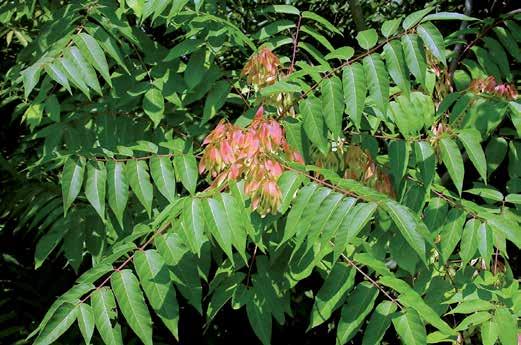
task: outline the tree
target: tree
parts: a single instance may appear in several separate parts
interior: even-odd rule
[[[146,344],[183,340],[183,307],[203,316],[206,330],[224,307],[246,315],[253,332],[262,344],[271,344],[273,331],[298,315],[308,320],[308,330],[332,326],[336,343],[378,344],[384,337],[407,344],[463,341],[515,345],[518,335],[520,289],[515,261],[521,246],[521,198],[520,169],[521,106],[516,89],[520,72],[521,17],[515,10],[498,18],[482,20],[454,12],[437,12],[428,7],[356,33],[356,47],[332,45],[330,37],[343,34],[324,16],[289,5],[266,5],[255,10],[256,32],[244,31],[243,23],[221,2],[97,0],[66,3],[13,1],[2,5],[2,21],[12,63],[2,76],[3,106],[24,131],[2,158],[2,219],[8,232],[20,231],[35,243],[34,264],[36,272],[63,260],[78,276],[68,290],[54,301],[28,339],[36,344],[52,344],[67,336],[90,343],[121,344],[132,338]],[[467,21],[467,28],[443,36],[439,23]],[[310,300],[307,312],[302,298]],[[312,280],[311,289],[301,291]]]

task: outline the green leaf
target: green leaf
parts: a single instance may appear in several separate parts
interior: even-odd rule
[[[463,262],[461,263],[465,266],[474,256],[478,247],[478,232],[481,225],[479,221],[475,219],[470,219],[467,223],[464,228],[461,241],[460,250],[460,256]]]
[[[406,94],[410,94],[410,84],[408,76],[408,70],[405,61],[402,48],[398,40],[394,40],[387,43],[384,47],[384,54],[389,73],[391,77],[396,84]]]
[[[198,176],[197,163],[195,157],[191,154],[186,153],[184,154],[175,155],[173,161],[176,175],[182,184],[185,188],[190,194],[194,194],[196,189]]]
[[[329,319],[334,311],[339,307],[345,298],[347,293],[353,286],[356,271],[352,268],[341,262],[337,262],[333,267],[316,296],[314,304],[311,313],[309,329],[316,327]]]
[[[340,137],[342,134],[342,119],[344,111],[344,106],[341,80],[335,76],[324,79],[321,85],[321,94],[322,107],[326,124],[335,137]]]
[[[458,331],[462,331],[467,329],[471,327],[479,325],[488,320],[492,317],[491,316],[489,312],[477,312],[468,316],[460,322],[456,329]]]
[[[164,99],[161,91],[155,87],[151,87],[145,94],[143,100],[143,108],[145,112],[150,118],[153,122],[155,128],[160,123],[164,116]]]
[[[95,91],[100,95],[102,95],[101,88],[97,79],[96,74],[94,70],[87,62],[77,47],[71,46],[65,53],[66,57],[73,61],[78,68],[81,75],[81,79],[85,82],[86,85]]]
[[[462,210],[457,208],[454,208],[449,211],[446,222],[443,229],[440,234],[441,238],[441,264],[445,264],[453,252],[461,238],[466,218],[466,214]]]
[[[39,80],[41,72],[41,65],[39,64],[34,64],[25,69],[21,72],[24,88],[24,97],[27,99],[29,95],[34,88],[37,84]]]
[[[481,136],[478,130],[468,128],[463,130],[458,133],[458,137],[463,145],[471,161],[480,175],[483,179],[486,184],[487,181],[487,171],[486,173],[487,165],[485,154],[480,143],[480,138]]]
[[[426,61],[425,52],[422,46],[420,46],[419,39],[417,35],[404,35],[401,39],[402,45],[405,55],[405,60],[409,69],[414,76],[420,84],[425,85],[425,81],[427,68]]]
[[[481,337],[483,344],[484,345],[495,345],[499,336],[498,331],[498,327],[496,322],[492,320],[488,320],[481,324]]]
[[[199,39],[188,39],[182,41],[176,45],[171,49],[167,55],[163,60],[165,62],[169,62],[174,60],[182,56],[186,56],[186,55],[190,54],[201,47],[204,43],[204,41]]]
[[[361,31],[357,33],[356,39],[359,45],[364,49],[368,50],[374,47],[376,44],[378,40],[378,35],[375,29],[370,29],[362,31]]]
[[[290,5],[268,5],[270,6],[266,6],[261,9],[261,13],[282,13],[287,14],[300,15],[300,11],[295,7]]]
[[[94,331],[95,324],[95,320],[93,312],[91,306],[85,303],[81,303],[77,310],[77,319],[79,328],[84,340],[86,345],[89,345]]]
[[[69,303],[65,303],[60,306],[49,320],[45,327],[42,329],[34,343],[34,345],[48,345],[52,344],[62,335],[66,332],[75,321],[77,316],[76,305]]]
[[[215,83],[215,84],[209,92],[206,98],[203,111],[203,116],[200,122],[203,124],[207,122],[217,114],[217,113],[222,107],[226,101],[228,95],[230,91],[230,85],[227,81],[221,80]]]
[[[315,97],[308,97],[308,98],[300,102],[299,106],[303,119],[303,127],[306,134],[312,143],[316,145],[324,155],[328,152],[327,132],[322,111],[322,105],[319,99]]]
[[[503,161],[506,155],[508,147],[507,141],[502,137],[497,137],[493,136],[490,140],[485,149],[485,153],[487,160],[487,173],[489,177],[499,166]]]
[[[340,319],[337,328],[336,344],[339,345],[346,344],[349,340],[353,338],[356,333],[359,329],[367,315],[371,312],[379,290],[375,288],[367,282],[363,282],[356,286],[352,293],[350,293],[342,309]]]
[[[489,52],[492,59],[498,66],[500,70],[503,77],[508,81],[512,80],[512,76],[509,65],[509,59],[505,51],[499,42],[494,39],[490,37],[482,37],[485,44],[485,47]]]
[[[101,26],[92,23],[88,21],[85,25],[86,30],[94,37],[96,41],[100,43],[104,51],[115,60],[116,63],[124,69],[127,74],[131,74],[128,69],[124,62],[124,57],[118,45],[117,41],[104,30]],[[100,71],[100,73],[105,79],[106,73]],[[83,53],[87,56],[87,59],[90,59],[90,54]],[[111,85],[110,79],[106,81]],[[91,62],[92,65],[96,65],[95,63]],[[80,46],[80,50],[83,50]],[[95,67],[96,69],[99,67],[101,66]],[[80,40],[77,38],[78,42]]]
[[[510,54],[517,62],[521,62],[521,49],[515,40],[506,29],[500,26],[495,26],[493,30],[501,43],[507,50]]]
[[[310,19],[310,20],[314,21],[319,24],[324,28],[329,31],[333,32],[342,36],[342,32],[333,24],[330,22],[325,18],[313,12],[309,11],[303,11],[302,14],[302,18]]]
[[[117,322],[117,318],[116,303],[112,291],[107,287],[103,287],[94,291],[91,297],[92,308],[95,315],[95,322],[96,328],[100,334],[104,343],[108,345],[123,345],[120,325]],[[113,320],[115,322],[114,327],[112,326]]]
[[[492,231],[487,225],[486,223],[482,223],[478,230],[477,236],[478,250],[481,256],[485,260],[486,264],[490,262],[493,251],[494,240]]]
[[[88,87],[83,79],[84,77],[83,73],[80,68],[76,63],[71,55],[69,50],[66,50],[64,56],[60,60],[61,66],[65,72],[68,80],[70,81],[79,89],[90,99],[90,95]]]
[[[426,263],[426,245],[422,233],[423,232],[421,228],[425,225],[420,222],[410,209],[392,200],[389,200],[382,204],[382,205],[387,213],[388,213],[402,235],[408,243],[417,253],[422,261]]]
[[[279,213],[284,214],[288,209],[292,201],[296,195],[297,191],[302,183],[302,175],[294,171],[286,171],[279,177],[278,184],[281,190],[282,195],[281,200],[281,205],[279,209]]]
[[[263,345],[268,345],[271,343],[272,321],[271,313],[267,310],[267,301],[264,299],[260,300],[257,294],[246,304],[246,310],[249,322],[258,338],[260,339]]]
[[[396,33],[399,27],[401,22],[401,18],[395,18],[397,19],[393,19],[384,21],[381,27],[381,31],[384,37],[388,38],[392,35]]]
[[[503,307],[497,309],[495,315],[494,320],[497,326],[497,329],[500,342],[504,345],[516,345],[518,338],[518,334],[517,319],[507,308]]]
[[[72,93],[71,88],[65,73],[61,65],[60,65],[56,63],[50,63],[45,65],[45,70],[48,75],[55,81],[64,87],[71,95]]]
[[[378,345],[381,341],[391,323],[392,317],[395,312],[397,308],[396,304],[390,301],[382,301],[374,310],[366,328],[363,335],[362,345]]]
[[[83,182],[85,166],[85,159],[82,157],[79,158],[69,157],[65,163],[61,179],[64,210],[65,216],[67,213],[67,211],[80,192]]]
[[[95,162],[87,164],[87,177],[85,185],[85,194],[88,200],[94,208],[103,221],[105,218],[105,200],[106,188],[107,172],[105,166],[102,162]]]
[[[228,223],[230,227],[232,238],[232,243],[241,257],[242,257],[245,263],[247,263],[246,250],[247,233],[246,224],[250,220],[244,218],[245,212],[241,212],[244,208],[242,203],[239,203],[230,193],[221,193],[219,196],[225,212]]]
[[[193,198],[186,202],[182,214],[181,212],[182,226],[182,230],[183,230],[189,246],[194,254],[200,255],[201,248],[205,239],[204,232],[205,226],[204,221],[203,206],[200,198]]]
[[[439,142],[442,160],[445,165],[450,176],[459,194],[461,195],[463,185],[464,171],[464,166],[462,157],[458,147],[456,143],[452,139],[448,137],[444,137]]]
[[[427,14],[433,10],[433,8],[431,7],[427,7],[427,8],[414,12],[410,14],[403,20],[402,27],[406,30],[410,29],[411,28],[419,22],[420,22],[422,18],[424,18]]]
[[[389,147],[389,157],[390,173],[394,180],[397,191],[400,186],[405,175],[409,161],[409,147],[408,143],[404,140],[396,140],[390,142]]]
[[[283,238],[279,244],[279,247],[293,237],[297,233],[298,229],[297,225],[301,222],[301,220],[306,214],[306,212],[309,212],[309,205],[310,201],[318,188],[318,184],[310,183],[301,189],[298,193],[291,209],[287,217]],[[319,205],[315,205],[311,207],[318,208]],[[306,215],[309,216],[309,213]]]
[[[109,85],[112,85],[111,82],[108,65],[103,51],[97,41],[91,36],[83,32],[73,37],[74,42],[78,46],[89,62],[101,75],[105,79]]]
[[[145,345],[152,345],[152,321],[141,290],[139,286],[138,280],[132,272],[132,271],[128,269],[114,272],[110,279],[112,288],[121,311],[126,320],[131,328]]]
[[[144,160],[131,160],[127,162],[126,169],[126,174],[131,188],[140,202],[145,208],[150,218],[151,213],[153,196],[153,186],[150,181],[147,164]]]
[[[344,67],[342,80],[343,80],[344,99],[346,104],[346,111],[350,118],[357,128],[360,128],[361,124],[362,114],[364,108],[367,90],[365,75],[363,67],[360,63],[355,63]]]
[[[199,261],[197,257],[189,251],[181,237],[176,233],[168,233],[165,235],[157,237],[154,244],[168,266],[171,273],[171,279],[184,297],[202,315],[202,307],[201,303],[202,295],[202,288],[199,276]]]
[[[426,331],[424,326],[417,312],[413,309],[408,308],[405,312],[400,315],[392,320],[394,327],[403,343],[403,344],[408,345],[422,345],[427,343],[426,335]]]
[[[171,161],[169,157],[165,156],[156,156],[150,159],[150,170],[151,174],[156,186],[159,191],[168,201],[172,203],[176,199],[175,182],[175,175],[173,166]]]
[[[108,177],[108,202],[116,217],[121,227],[123,227],[123,215],[128,200],[129,190],[129,186],[127,181],[127,177],[125,173],[125,167],[124,163],[111,160],[107,163]]]
[[[224,207],[224,205],[218,200],[210,198],[203,203],[205,222],[208,225],[210,232],[224,252],[230,259],[233,263],[232,244],[232,230],[228,221]]]
[[[177,301],[175,288],[170,281],[169,272],[161,256],[155,250],[137,251],[134,260],[134,265],[142,287],[150,305],[168,329],[178,341],[179,306]]]
[[[424,17],[421,22],[424,22],[438,20],[449,20],[468,21],[474,21],[479,20],[479,19],[465,15],[460,13],[450,12],[437,12],[439,13],[430,14]]]
[[[377,203],[360,203],[354,207],[344,219],[340,227],[336,233],[335,239],[334,258],[337,258],[343,252],[346,247],[358,234],[362,230],[372,217],[377,207]]]
[[[386,115],[389,102],[389,78],[384,64],[379,54],[372,54],[363,58],[363,62],[364,70],[367,77],[370,98],[371,97],[376,105],[376,109],[381,112],[382,116]]]
[[[354,50],[353,48],[348,46],[344,46],[336,49],[326,55],[325,58],[327,60],[336,59],[345,60],[349,60],[354,54]]]
[[[417,31],[424,43],[429,49],[434,56],[444,65],[446,66],[445,46],[442,34],[440,32],[432,23],[428,22],[421,24],[417,27]]]
[[[433,182],[435,172],[436,164],[434,151],[429,143],[425,141],[419,141],[415,143],[415,156],[417,164],[419,167],[423,182],[425,186],[429,186]]]
[[[519,248],[521,248],[521,227],[518,222],[507,215],[497,215],[491,214],[486,217],[487,222],[493,229],[502,233],[505,237]]]

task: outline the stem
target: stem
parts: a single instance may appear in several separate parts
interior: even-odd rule
[[[293,37],[293,46],[291,64],[289,69],[288,74],[291,74],[293,72],[295,63],[296,53],[298,45],[299,35],[301,25],[302,15],[299,15],[296,28],[296,31]]]

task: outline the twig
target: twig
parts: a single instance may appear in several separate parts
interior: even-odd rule
[[[354,268],[367,279],[370,283],[384,294],[391,302],[395,304],[402,310],[403,310],[403,306],[394,298],[387,292],[386,293],[385,289],[366,273],[360,268],[350,259],[345,255],[341,253],[341,257],[350,265]],[[330,241],[330,244],[334,244]]]
[[[293,37],[293,46],[292,57],[290,67],[287,74],[291,74],[293,72],[295,63],[297,47],[298,47],[299,34],[301,25],[302,15],[299,15],[295,33]]]

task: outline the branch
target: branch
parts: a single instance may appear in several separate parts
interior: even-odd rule
[[[289,70],[288,69],[288,74],[290,74],[293,72],[295,63],[296,53],[298,45],[299,35],[301,25],[302,15],[299,15],[295,33],[293,37],[293,43],[292,58]]]

